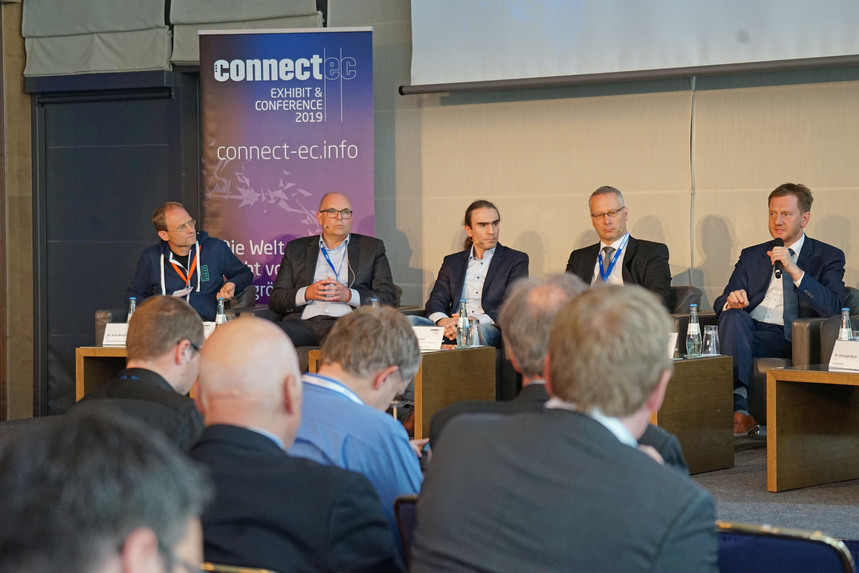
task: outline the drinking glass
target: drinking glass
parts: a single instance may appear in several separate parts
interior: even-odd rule
[[[702,354],[706,356],[715,356],[720,355],[720,349],[718,333],[718,327],[714,325],[705,326],[704,332],[703,349]]]

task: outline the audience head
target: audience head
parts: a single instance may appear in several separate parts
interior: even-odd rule
[[[810,220],[810,211],[813,200],[812,191],[803,184],[784,183],[771,192],[768,199],[769,219],[769,229],[773,238],[781,238],[788,247],[801,237],[803,230]]]
[[[168,243],[174,252],[184,255],[196,242],[196,222],[188,213],[181,203],[173,202],[166,202],[158,207],[152,214],[152,223],[160,238]]]
[[[544,369],[545,357],[548,348],[551,325],[560,311],[567,303],[587,289],[587,285],[578,277],[569,273],[564,273],[540,278],[530,278],[519,280],[512,285],[500,310],[498,323],[501,328],[507,351],[515,366],[526,379],[542,378]]]
[[[625,235],[627,231],[628,212],[621,192],[616,188],[609,186],[602,186],[595,190],[589,198],[589,205],[591,220],[594,227],[602,242],[610,244],[616,241]]]
[[[652,406],[649,402],[657,387],[670,376],[673,366],[668,351],[668,335],[671,327],[668,315],[657,296],[639,286],[606,286],[585,291],[562,309],[551,328],[548,363],[549,392],[565,401],[575,403],[580,410],[587,412],[597,409],[607,416],[627,417],[646,407]]]
[[[297,355],[289,337],[272,322],[254,317],[241,317],[217,328],[207,341],[201,353],[199,379],[198,406],[203,413],[206,425],[225,424],[263,429],[281,438],[287,448],[294,439],[300,420],[302,390]]]
[[[336,372],[343,382],[359,395],[366,404],[380,410],[385,410],[393,399],[404,391],[417,372],[421,359],[419,346],[412,327],[404,315],[389,307],[374,308],[364,307],[338,319],[322,345],[320,373]]]
[[[200,316],[188,303],[177,297],[158,295],[148,298],[139,304],[129,324],[126,341],[127,359],[130,367],[140,366],[149,368],[159,372],[179,393],[187,395],[197,376],[199,351],[204,341],[203,325]]]
[[[322,235],[326,242],[341,242],[350,234],[352,221],[351,202],[347,196],[339,192],[329,192],[321,199],[317,216],[318,222],[322,228]]]
[[[38,425],[4,450],[0,474],[0,570],[21,573],[38,573],[49,571],[72,573],[151,571],[155,572],[196,570],[202,560],[202,537],[199,516],[211,495],[211,488],[199,469],[178,450],[157,433],[110,412],[89,412],[82,414],[68,414],[48,424]]]
[[[485,200],[477,200],[470,204],[466,210],[464,220],[465,229],[467,236],[463,247],[468,250],[474,244],[481,252],[493,248],[497,245],[499,232],[500,216],[498,209],[492,202]]]

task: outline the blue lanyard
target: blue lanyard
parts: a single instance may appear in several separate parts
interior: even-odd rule
[[[607,281],[619,257],[627,244],[630,236],[627,234],[623,243],[619,247],[612,258],[608,269],[604,269],[603,264],[603,259],[602,250],[599,251],[598,260],[600,276],[603,282]]]
[[[335,277],[338,281],[340,280],[339,275],[339,270],[335,269],[333,264],[324,245],[321,245],[321,249],[324,256],[329,266],[334,273]],[[343,259],[341,259],[340,263],[340,267],[342,270]],[[346,255],[344,252],[344,259]]]

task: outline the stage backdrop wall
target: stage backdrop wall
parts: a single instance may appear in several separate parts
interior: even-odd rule
[[[321,197],[329,191],[342,191],[350,197],[354,213],[352,232],[373,235],[375,231],[374,212],[374,169],[372,32],[368,29],[328,29],[323,30],[239,32],[201,32],[200,40],[201,126],[203,155],[204,227],[209,233],[227,241],[238,257],[254,271],[258,304],[266,303],[286,245],[291,239],[320,233],[316,215]]]

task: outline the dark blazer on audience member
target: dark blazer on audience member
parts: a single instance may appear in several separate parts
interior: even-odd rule
[[[399,556],[375,491],[369,481],[360,474],[290,456],[271,439],[255,431],[231,425],[214,425],[206,428],[200,440],[190,451],[190,456],[209,468],[216,490],[215,499],[202,515],[205,559],[214,562],[272,569],[280,572],[401,571]]]
[[[670,311],[670,287],[671,279],[668,247],[662,243],[636,239],[630,236],[623,258],[622,277],[625,284],[636,284],[644,287],[660,297],[664,304]],[[586,284],[592,284],[594,277],[594,270],[598,259],[600,242],[590,246],[575,250],[571,254],[565,271],[579,276]]]
[[[390,267],[386,254],[384,243],[378,239],[351,232],[347,249],[348,257],[348,283],[344,285],[357,291],[363,305],[372,297],[378,298],[381,304],[390,305],[395,304],[395,290]],[[287,243],[277,276],[273,284],[269,305],[271,309],[282,314],[296,313],[285,318],[297,318],[303,307],[296,307],[295,303],[298,290],[313,283],[319,252],[320,235],[295,239]]]
[[[72,407],[77,409],[110,407],[141,421],[163,432],[169,440],[186,452],[197,440],[203,431],[203,419],[193,400],[187,396],[179,394],[162,376],[150,370],[139,368],[124,369],[116,378],[86,394],[82,400]]]
[[[464,414],[489,413],[507,415],[527,411],[540,411],[549,397],[544,384],[532,383],[523,387],[515,399],[508,401],[463,401],[454,403],[440,410],[433,415],[430,426],[430,448],[438,448],[443,430],[454,417]],[[688,475],[689,471],[679,441],[674,435],[655,425],[649,424],[645,432],[638,441],[643,445],[649,445],[658,451],[666,464]]]
[[[845,256],[842,250],[807,236],[796,263],[805,273],[799,288],[795,288],[798,302],[800,318],[820,316],[825,317],[839,314],[845,297],[844,274]],[[714,301],[714,309],[717,315],[721,313],[730,292],[741,289],[746,290],[749,303],[743,310],[750,313],[763,301],[773,274],[773,267],[770,257],[765,253],[773,248],[773,241],[769,241],[742,250],[735,268],[723,293]]]
[[[638,450],[622,443],[600,423],[581,413],[555,409],[542,412],[525,412],[512,416],[478,415],[457,417],[449,425],[443,448],[435,452],[418,501],[417,526],[411,552],[412,572],[509,571],[640,571],[676,573],[717,571],[717,537],[713,526],[715,511],[712,496],[688,478],[659,464]]]
[[[485,277],[481,303],[484,312],[491,317],[493,321],[497,321],[499,310],[508,288],[516,279],[528,276],[529,257],[526,253],[509,248],[498,243]],[[442,312],[449,316],[457,312],[462,294],[471,248],[445,257],[425,307],[425,313],[427,317],[436,312]]]

